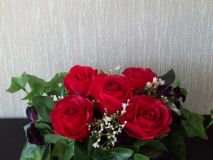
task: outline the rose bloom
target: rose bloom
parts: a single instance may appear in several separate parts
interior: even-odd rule
[[[89,135],[90,133],[88,129],[88,124],[90,124],[93,119],[93,106],[92,102],[87,99],[77,95],[73,95],[71,96],[67,96],[63,99],[57,102],[52,111],[50,115],[53,128],[55,134],[58,134],[67,137],[71,139],[81,140],[86,139]]]
[[[93,85],[91,87],[91,94],[95,97],[98,102],[98,108],[101,113],[105,112],[105,108],[109,114],[112,114],[116,112],[117,111],[121,111],[122,109],[122,103],[126,102],[127,100],[131,98],[131,89],[129,85],[124,76],[114,75],[108,75],[102,74],[104,75],[100,75],[93,81]]]
[[[137,68],[129,67],[131,68],[127,68],[122,72],[125,77],[126,77],[130,84],[133,89],[134,93],[135,92],[139,90],[143,90],[145,87],[147,82],[152,82],[154,77],[158,76],[150,69],[148,68]]]
[[[96,69],[91,68],[91,67],[77,65],[73,67],[72,67],[69,72],[67,76],[65,76],[64,80],[64,84],[65,88],[69,91],[70,94],[79,94],[84,96],[88,96],[88,93],[91,82],[94,77],[98,74],[98,70]]]
[[[159,137],[170,132],[170,128],[169,127],[172,122],[172,118],[170,110],[168,108],[161,100],[152,98],[145,95],[141,95],[143,96],[138,96],[134,97],[132,102],[127,107],[125,115],[124,113],[120,118],[120,122],[123,124],[125,120],[127,123],[125,126],[125,131],[128,135],[129,136],[135,138],[139,140],[151,140]]]

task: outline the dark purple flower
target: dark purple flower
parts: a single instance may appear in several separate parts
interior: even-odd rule
[[[160,85],[162,86],[158,86],[157,91],[158,92],[156,92],[158,96],[164,96],[169,97],[173,94],[171,94],[172,90],[172,86],[166,85]]]
[[[28,142],[34,144],[39,145],[43,145],[44,143],[43,139],[39,130],[36,128],[34,123],[31,123],[31,125],[27,130],[27,134]]]
[[[33,122],[37,120],[38,116],[37,117],[37,113],[34,107],[35,106],[30,106],[32,107],[27,107],[26,112],[28,119]]]
[[[183,103],[184,102],[186,97],[185,96],[182,92],[180,87],[175,87],[173,90],[175,98],[180,99],[178,98],[182,98]]]
[[[135,139],[130,137],[124,132],[123,132],[117,136],[117,141],[116,145],[131,145],[135,140]]]

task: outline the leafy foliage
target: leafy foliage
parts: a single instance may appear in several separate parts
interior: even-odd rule
[[[213,110],[210,111],[211,120],[206,128],[207,129],[213,125]]]
[[[135,154],[134,156],[134,160],[149,160],[149,157],[148,157],[144,155],[139,154]]]
[[[134,146],[137,152],[139,152],[140,148],[144,146],[147,146],[153,149],[160,151],[168,151],[167,148],[164,143],[159,140],[152,140],[150,141],[138,141],[134,142]]]
[[[134,160],[148,160],[150,159],[148,155],[141,152],[145,146],[160,153],[165,152],[170,152],[174,157],[174,159],[185,160],[186,152],[185,139],[192,137],[199,137],[203,139],[208,139],[203,125],[204,117],[198,114],[193,113],[186,109],[184,109],[180,105],[181,116],[179,116],[180,124],[174,124],[171,126],[172,132],[168,135],[155,140],[145,141],[135,141],[127,146],[121,146],[109,149],[101,148],[96,149],[92,147],[93,141],[91,137],[84,141],[75,141],[59,135],[54,134],[50,121],[50,113],[56,103],[51,95],[55,95],[57,98],[65,96],[67,93],[63,85],[63,79],[67,73],[65,72],[57,73],[49,82],[33,75],[28,74],[24,72],[20,76],[12,77],[10,87],[6,90],[11,93],[14,93],[20,90],[24,91],[27,95],[22,100],[27,100],[29,105],[33,105],[39,117],[24,127],[25,133],[32,125],[38,129],[42,136],[42,141],[44,138],[44,145],[40,146],[29,143],[29,140],[25,145],[20,160],[53,160],[54,158],[60,160]],[[173,95],[168,98],[171,103],[179,102],[179,98],[185,99],[187,92],[184,88],[180,88],[180,84],[179,80],[176,84],[178,86],[176,94],[172,89],[168,90],[170,94],[164,96]],[[165,81],[164,89],[171,86],[175,80],[175,73],[173,68],[164,75],[159,77],[160,78]],[[213,109],[211,115],[212,120],[206,128],[206,129],[213,125]],[[146,91],[140,90],[142,94]]]
[[[107,149],[108,150],[102,149],[96,149],[94,153],[94,160],[127,160],[132,156],[133,152],[131,149],[126,148],[116,147],[117,148]]]
[[[42,120],[47,121],[45,122],[50,122],[49,115],[50,117],[50,111],[52,110],[55,103],[56,102],[54,102],[52,97],[44,96],[36,96],[32,98],[32,103],[41,119]]]
[[[183,119],[181,123],[182,125],[185,129],[189,137],[193,137],[197,136],[203,139],[207,139],[207,136],[203,125],[204,117],[198,114],[194,113],[191,112],[186,109],[182,109],[181,112],[183,116],[185,119],[184,121]]]
[[[26,73],[24,72],[21,76],[15,77],[14,76],[11,80],[11,84],[9,88],[7,90],[8,92],[13,93],[18,91],[22,89],[22,90],[26,91],[25,87],[27,83],[28,79],[28,77]]]
[[[165,81],[165,84],[172,84],[175,80],[175,73],[173,69],[169,70],[166,74],[163,74],[165,75],[158,77]]]
[[[46,159],[44,158],[45,154],[45,151],[48,147],[48,145],[46,145],[40,146],[28,143],[26,143],[24,147],[21,155],[20,160],[37,160]]]

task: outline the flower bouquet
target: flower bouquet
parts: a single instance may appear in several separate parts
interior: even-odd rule
[[[13,93],[19,90],[23,90],[27,94],[22,100],[26,100],[28,105],[26,112],[29,122],[24,128],[27,138],[27,142],[23,149],[20,160],[135,160],[166,159],[165,155],[170,155],[171,159],[183,160],[186,159],[186,151],[185,142],[186,138],[199,137],[203,139],[207,139],[207,137],[203,123],[204,119],[201,115],[191,112],[182,106],[182,102],[184,102],[187,94],[186,90],[182,88],[179,81],[175,81],[175,74],[172,69],[163,76],[159,76],[149,68],[137,68],[131,67],[124,70],[99,70],[89,67],[76,65],[70,69],[68,73],[57,73],[49,82],[42,79],[24,72],[21,76],[12,78],[11,85],[7,91]]]

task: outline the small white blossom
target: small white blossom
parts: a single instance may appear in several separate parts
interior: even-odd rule
[[[94,148],[99,148],[99,144],[97,142],[92,145]]]
[[[120,124],[119,119],[119,118],[122,113],[122,112],[117,111],[117,112],[111,115],[109,115],[106,111],[103,115],[102,119],[100,120],[96,120],[95,125],[95,129],[91,131],[92,135],[96,140],[96,141],[92,146],[95,148],[99,148],[100,146],[108,149],[109,148],[113,147],[117,141],[117,135],[123,132],[122,131],[122,130],[127,122],[126,121],[122,124]],[[127,100],[127,103],[124,103],[122,104],[123,112],[126,111],[126,107],[129,105],[129,100]],[[102,136],[107,138],[106,142],[103,143],[105,144],[100,144]],[[91,127],[89,124],[88,126],[89,130]]]
[[[152,83],[151,82],[147,82],[146,85],[147,88],[151,88],[152,87]]]
[[[181,113],[180,109],[178,109],[176,105],[173,103],[170,107],[170,109],[179,115],[181,115]]]

